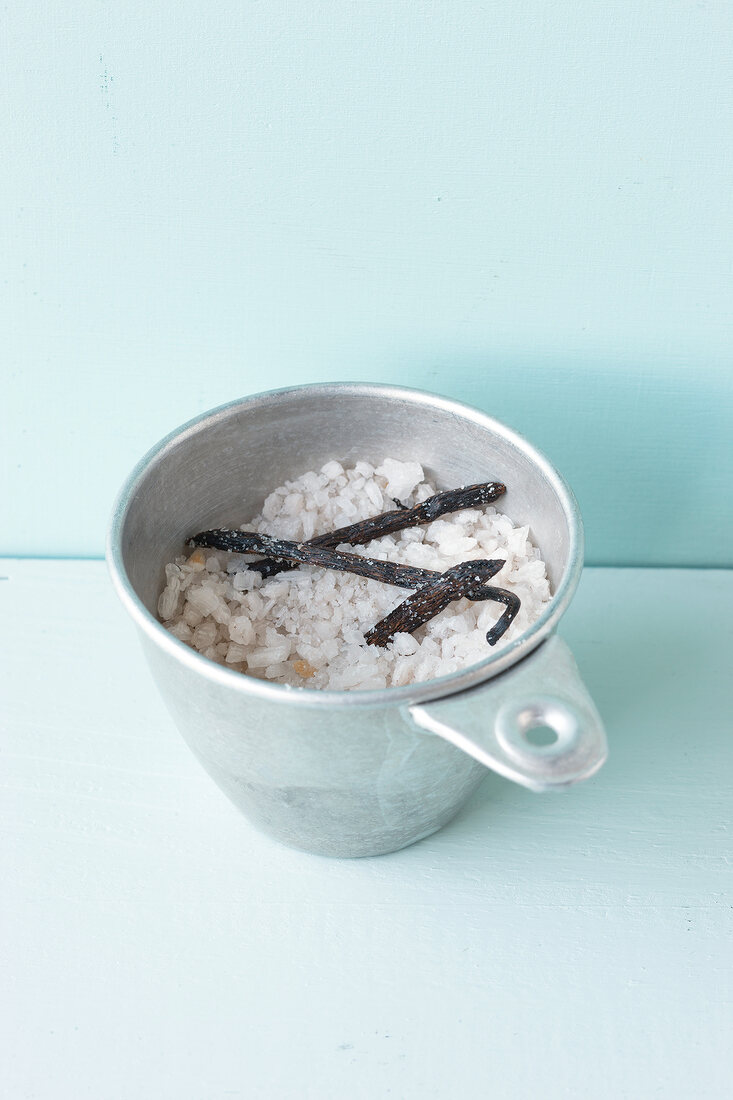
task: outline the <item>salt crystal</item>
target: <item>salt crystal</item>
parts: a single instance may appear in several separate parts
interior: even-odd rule
[[[227,648],[225,658],[226,663],[232,664],[237,663],[242,663],[246,660],[247,650],[246,644],[239,644],[234,642],[230,642]]]
[[[198,625],[193,632],[192,643],[195,648],[202,652],[214,645],[218,633],[217,624],[210,620],[205,620]]]
[[[291,644],[289,640],[284,640],[281,644],[274,646],[266,646],[258,649],[252,650],[247,654],[247,661],[248,667],[257,668],[264,668],[273,664],[282,663],[287,660],[290,654]]]
[[[312,494],[319,489],[323,488],[327,482],[328,478],[320,475],[314,472],[309,472],[300,477],[300,482],[307,493]]]
[[[338,624],[337,624],[331,620],[325,620],[323,621],[314,621],[314,628],[315,632],[321,639],[325,640],[335,638],[338,633]]]
[[[179,619],[178,621],[169,627],[171,633],[180,640],[184,642],[191,642],[192,636],[192,631],[190,626],[186,623],[184,619]]]
[[[292,516],[298,515],[303,509],[303,498],[300,494],[294,493],[290,493],[285,499],[283,503],[283,507],[286,514]]]
[[[195,627],[202,621],[203,617],[202,613],[195,608],[188,600],[184,606],[183,616],[184,622],[191,627]]]
[[[190,605],[204,616],[211,615],[215,609],[219,604],[219,596],[209,587],[199,585],[190,588],[187,593],[187,600]]]
[[[211,613],[215,621],[220,624],[225,624],[229,622],[231,618],[231,612],[225,600],[221,596],[217,597],[217,602]]]
[[[232,583],[235,590],[239,592],[246,591],[250,591],[261,583],[261,576],[257,571],[251,570],[235,573]]]
[[[436,489],[431,485],[427,483],[423,483],[417,487],[412,495],[413,503],[418,504],[422,503],[435,493]]]
[[[270,665],[265,668],[265,678],[272,680],[282,680],[288,671],[288,666],[282,662],[277,662],[271,665]]]
[[[449,557],[454,557],[457,559],[463,559],[468,557],[469,552],[475,549],[477,541],[473,538],[456,536],[454,531],[450,537],[443,537],[439,543],[441,553]]]
[[[411,655],[417,652],[419,648],[419,644],[412,635],[404,633],[397,633],[394,636],[391,646],[393,652],[398,655],[405,656]]]
[[[412,493],[416,486],[422,481],[424,476],[422,466],[415,462],[400,462],[390,458],[386,458],[380,467],[376,468],[376,473],[387,480],[386,488],[387,492],[392,498],[401,500]]]
[[[398,560],[407,562],[411,565],[415,565],[422,569],[434,569],[439,572],[444,568],[444,564],[441,560],[435,546],[424,542],[407,542],[403,547]]]
[[[321,473],[329,480],[334,480],[344,473],[344,468],[339,462],[332,460],[324,465],[321,469]]]
[[[229,625],[229,634],[233,641],[242,646],[250,645],[254,641],[255,635],[255,631],[251,621],[246,615],[239,615],[231,618]]]
[[[257,619],[261,617],[265,607],[265,602],[257,591],[250,591],[246,597],[246,604],[251,614],[251,619]]]
[[[370,503],[373,506],[375,514],[379,514],[384,508],[384,504],[383,495],[378,485],[372,480],[367,480],[364,485],[364,492]]]
[[[266,499],[263,505],[262,512],[265,519],[272,519],[280,512],[283,497],[275,493],[271,493]]]
[[[179,603],[179,587],[178,583],[169,583],[160,596],[158,603],[158,614],[163,621],[172,620],[177,612]]]
[[[498,548],[498,541],[495,533],[493,529],[487,530],[479,530],[475,532],[475,537],[481,548],[486,552],[490,554]]]

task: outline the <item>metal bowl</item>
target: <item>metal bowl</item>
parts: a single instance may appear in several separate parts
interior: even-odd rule
[[[333,856],[374,855],[396,850],[436,831],[459,810],[489,768],[538,791],[568,785],[595,773],[607,755],[603,726],[566,646],[553,634],[577,587],[583,560],[582,522],[573,493],[547,459],[516,433],[482,412],[431,394],[388,386],[344,383],[305,386],[255,395],[206,413],[171,433],[147,454],[128,477],[116,504],[108,537],[107,558],[115,588],[136,625],[157,685],[184,738],[215,781],[256,826],[290,846]],[[166,563],[178,555],[191,531],[237,525],[258,510],[271,488],[335,458],[344,464],[364,458],[378,463],[385,456],[419,461],[439,488],[498,479],[508,485],[500,507],[515,523],[528,525],[547,565],[553,596],[542,616],[517,640],[465,670],[419,684],[374,691],[316,691],[269,683],[213,663],[172,636],[155,617]],[[526,734],[535,726],[549,726],[557,737],[552,745],[536,745]]]

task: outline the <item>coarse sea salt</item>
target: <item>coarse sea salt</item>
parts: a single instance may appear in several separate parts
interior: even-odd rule
[[[173,635],[217,663],[261,679],[307,689],[372,690],[418,682],[452,673],[481,661],[520,636],[539,617],[551,596],[545,565],[530,538],[529,526],[517,527],[493,506],[456,512],[428,524],[389,535],[358,547],[339,547],[353,553],[442,572],[461,561],[500,557],[507,562],[490,583],[515,593],[522,602],[516,618],[496,646],[489,648],[485,635],[503,613],[503,604],[458,600],[413,634],[398,634],[386,648],[366,645],[364,634],[410,594],[405,590],[349,574],[305,566],[265,579],[245,567],[251,556],[199,549],[166,565],[166,585],[157,603],[160,618]],[[362,460],[347,470],[335,460],[276,489],[264,502],[261,513],[240,528],[300,542],[394,508],[396,500],[409,505],[421,503],[437,491],[419,464],[386,458],[377,468]]]

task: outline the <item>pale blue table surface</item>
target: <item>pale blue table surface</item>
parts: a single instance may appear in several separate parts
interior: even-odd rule
[[[597,777],[560,795],[537,795],[490,775],[459,817],[436,836],[390,857],[335,862],[286,850],[256,833],[206,777],[180,739],[152,686],[131,626],[113,596],[101,562],[0,562],[0,690],[3,701],[1,878],[3,885],[3,1094],[21,1100],[137,1100],[141,1098],[302,1100],[451,1099],[728,1100],[733,1078],[733,899],[731,887],[733,572],[588,569],[561,628],[607,723],[612,755]]]

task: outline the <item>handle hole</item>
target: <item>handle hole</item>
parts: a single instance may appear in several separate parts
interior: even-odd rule
[[[538,724],[532,726],[524,731],[524,736],[526,740],[531,746],[542,747],[553,745],[558,739],[558,734],[556,730],[549,726],[544,724]]]
[[[576,711],[568,701],[548,695],[538,695],[518,702],[505,704],[497,714],[496,729],[497,739],[506,752],[526,765],[530,762],[536,766],[567,755],[575,750],[580,732],[579,722]]]

